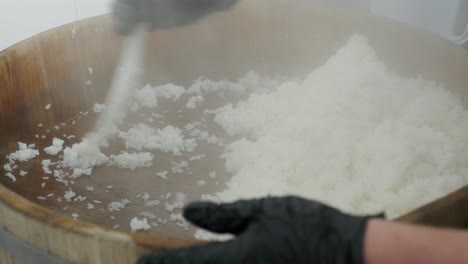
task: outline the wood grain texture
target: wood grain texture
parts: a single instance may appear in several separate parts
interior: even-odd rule
[[[382,59],[398,73],[407,76],[419,75],[445,84],[464,99],[468,96],[468,56],[464,50],[430,34],[411,30],[400,24],[363,15],[319,8],[306,3],[293,4],[282,1],[245,1],[229,13],[214,15],[194,25],[173,30],[164,30],[150,34],[143,83],[162,84],[168,82],[185,85],[200,77],[235,80],[251,70],[267,75],[302,76],[321,64],[354,33],[363,33]],[[201,194],[221,190],[229,176],[224,170],[224,164],[215,159],[219,154],[219,149],[201,146],[208,157],[207,161],[193,164],[192,175],[175,175],[166,181],[154,176],[157,171],[170,170],[174,156],[161,154],[156,157],[157,167],[130,172],[108,167],[98,168],[93,176],[80,178],[72,186],[65,186],[52,180],[45,180],[40,164],[41,159],[50,158],[42,154],[38,159],[19,166],[30,173],[25,177],[18,177],[15,183],[0,174],[0,225],[13,234],[37,247],[77,263],[132,263],[140,256],[149,252],[183,247],[200,243],[191,239],[192,234],[172,224],[162,225],[148,233],[127,233],[129,220],[147,209],[133,198],[144,191],[156,198],[168,192],[183,192],[188,194],[190,200],[197,200]],[[101,16],[66,25],[35,36],[0,53],[0,164],[3,165],[5,155],[17,149],[17,142],[35,143],[40,150],[50,145],[53,136],[76,135],[75,139],[67,140],[67,145],[77,142],[92,128],[96,115],[79,116],[79,112],[89,111],[94,103],[103,101],[115,70],[124,38],[114,34],[110,16]],[[399,219],[399,221],[458,227],[466,226],[468,215],[468,192],[462,190]],[[107,210],[106,204],[132,196],[132,202],[124,211],[110,214]],[[79,195],[86,194],[88,201],[69,203],[57,200],[70,187]],[[195,188],[197,180],[206,179],[208,172],[218,171],[219,184],[212,183],[202,188]],[[193,116],[178,117],[173,114],[164,123],[180,126],[189,122]],[[103,203],[97,210],[87,210],[86,202],[97,199]],[[182,105],[162,105],[164,111],[175,112]],[[155,208],[152,213],[168,216],[163,208]],[[79,213],[81,222],[69,218],[72,213]],[[41,201],[36,197],[54,194],[52,198]],[[111,230],[115,224],[121,225],[121,232]],[[43,108],[48,104],[53,106],[48,112]],[[95,189],[92,193],[85,189],[91,185]],[[213,126],[208,129],[215,132],[218,128]]]
[[[457,191],[422,207],[410,213],[399,218],[398,221],[412,223],[416,223],[434,226],[457,228],[468,228],[468,187],[464,187]]]
[[[7,252],[1,249],[0,250],[0,263],[5,264],[25,264],[19,262]]]

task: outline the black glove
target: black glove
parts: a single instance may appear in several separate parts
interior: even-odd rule
[[[137,24],[142,23],[149,25],[152,30],[170,28],[190,24],[203,17],[217,11],[224,11],[228,9],[238,1],[236,0],[115,0],[113,8],[116,19],[116,31],[122,34],[129,34]]]
[[[165,252],[145,257],[139,260],[138,264],[241,264],[317,264],[321,263],[338,264],[364,264],[364,237],[369,217],[360,217],[348,215],[326,205],[296,197],[286,197],[284,198],[271,198],[239,201],[234,203],[217,205],[212,203],[202,202],[194,203],[185,208],[184,215],[189,221],[202,228],[218,233],[230,233],[236,235],[235,239],[224,242],[218,242],[207,245]]]

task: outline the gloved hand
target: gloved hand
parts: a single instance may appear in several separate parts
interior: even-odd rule
[[[188,220],[200,227],[218,233],[230,233],[236,235],[235,239],[224,242],[218,242],[202,246],[165,252],[141,258],[138,264],[241,264],[313,264],[317,263],[342,264],[364,264],[364,237],[369,217],[360,217],[348,215],[320,203],[296,197],[285,197],[283,198],[268,198],[256,200],[244,200],[229,204],[216,205],[212,203],[202,202],[194,203],[185,208],[184,215]]]
[[[159,29],[163,29],[190,24],[203,17],[217,11],[224,11],[228,9],[238,1],[236,0],[115,0],[113,8],[116,19],[116,31],[122,34],[129,34],[138,23],[147,23],[152,30]]]

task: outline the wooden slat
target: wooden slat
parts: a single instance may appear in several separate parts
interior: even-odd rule
[[[22,263],[18,262],[15,258],[8,254],[8,252],[7,252],[2,249],[0,249],[0,263],[3,264],[25,264],[27,263]]]
[[[91,80],[92,84],[88,86],[84,86],[84,91],[87,98],[88,108],[90,108],[97,102],[102,103],[109,88],[119,57],[122,46],[122,41],[124,38],[115,34],[112,28],[112,21],[110,17],[95,17],[81,22],[77,30],[75,40],[80,66],[83,72],[83,81]],[[92,68],[92,75],[89,73],[88,68]]]
[[[443,227],[462,228],[468,228],[468,186],[424,206],[412,212],[397,219],[397,221]]]
[[[62,122],[68,119],[72,116],[85,109],[83,89],[84,89],[83,73],[79,63],[79,56],[76,43],[72,37],[73,24],[69,24],[38,35],[37,39],[43,63],[43,69],[47,78],[50,102],[53,108],[61,110],[50,111],[58,122]]]
[[[0,129],[0,135],[4,135],[3,139],[9,138],[12,140],[7,142],[7,148],[0,153],[3,156],[7,150],[12,150],[18,146],[13,141],[31,141],[34,134],[38,131],[37,124],[40,123],[48,124],[53,123],[53,117],[51,113],[43,110],[49,99],[48,85],[43,68],[42,57],[36,38],[31,38],[30,40],[16,45],[14,49],[8,49],[0,58],[0,89],[0,124],[8,124],[9,133],[7,137],[5,129]],[[22,119],[17,117],[22,115]]]

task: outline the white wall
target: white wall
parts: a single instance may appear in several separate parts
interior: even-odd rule
[[[113,0],[0,0],[0,50],[1,50],[33,35],[69,22],[101,14],[110,12],[110,7]],[[306,1],[315,1],[348,8],[370,11],[376,14],[396,19],[436,33],[448,38],[451,34],[462,34],[468,20],[468,0],[302,0]],[[462,9],[456,7],[460,5],[465,7]]]
[[[373,0],[371,9],[373,13],[396,19],[400,21],[420,27],[437,34],[446,37],[452,36],[455,32],[455,23],[457,16],[457,9],[460,3],[460,0]]]
[[[113,0],[0,0],[0,51],[10,46],[33,35],[61,25],[75,21],[77,19],[81,19],[109,12]],[[315,1],[338,5],[349,8],[368,9],[371,0],[315,0]],[[75,10],[75,1],[77,7]]]
[[[47,30],[76,20],[110,12],[110,7],[113,0],[0,0],[0,50],[1,50],[33,35]]]

